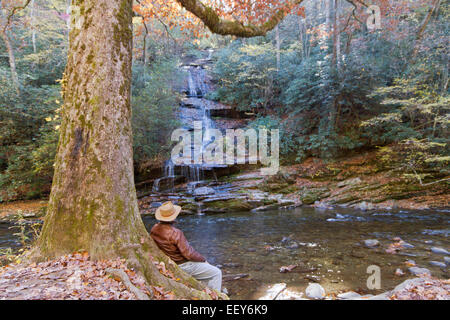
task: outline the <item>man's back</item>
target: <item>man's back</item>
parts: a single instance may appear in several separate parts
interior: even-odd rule
[[[160,222],[153,227],[150,234],[152,238],[161,250],[175,262],[178,264],[181,264],[189,261],[198,262],[204,262],[207,260],[194,249],[190,246],[184,235],[182,231],[176,228],[170,223],[166,223]]]

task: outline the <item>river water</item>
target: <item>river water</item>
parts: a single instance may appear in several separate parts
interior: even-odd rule
[[[342,209],[324,211],[308,207],[303,207],[292,211],[279,211],[260,213],[243,213],[181,217],[177,223],[177,227],[183,230],[189,242],[213,264],[221,266],[224,274],[249,274],[249,277],[224,283],[232,299],[256,299],[262,296],[269,286],[276,283],[286,283],[289,289],[303,293],[312,276],[320,277],[320,284],[329,292],[338,293],[342,291],[353,290],[367,294],[376,294],[392,289],[411,275],[405,261],[414,260],[418,266],[428,268],[435,277],[448,278],[448,271],[430,265],[430,261],[443,261],[444,257],[429,251],[432,246],[450,249],[449,235],[450,231],[448,212],[428,211],[408,211],[388,212],[380,211],[368,213]],[[369,290],[366,283],[369,276],[366,269],[372,265],[379,266],[381,271],[381,290]],[[394,237],[399,237],[408,243],[414,245],[413,249],[402,250],[397,254],[387,254],[385,250]],[[381,246],[374,249],[366,248],[361,242],[366,239],[376,239],[380,241]],[[299,265],[291,273],[279,273],[279,267],[289,265]],[[156,222],[151,216],[144,219],[148,230]],[[405,276],[395,276],[396,268],[400,268],[405,272]]]

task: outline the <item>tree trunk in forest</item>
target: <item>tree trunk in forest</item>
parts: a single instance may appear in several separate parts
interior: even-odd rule
[[[177,297],[206,299],[210,297],[203,290],[204,286],[186,274],[164,255],[149,236],[139,215],[133,172],[131,113],[130,100],[132,52],[132,0],[74,0],[72,5],[79,6],[81,14],[81,28],[71,27],[68,59],[63,81],[64,106],[62,110],[62,123],[52,188],[44,224],[41,233],[31,256],[34,260],[53,258],[76,251],[86,250],[94,260],[124,257],[130,266],[143,274],[150,284],[161,286],[174,292]],[[151,261],[161,262],[179,278],[181,283],[163,276]]]
[[[297,18],[298,19],[299,33],[299,40],[302,50],[302,58],[304,59],[306,55],[305,54],[305,49],[303,29],[303,19],[299,14]]]
[[[33,0],[31,0],[30,5],[30,20],[32,32],[32,41],[33,53],[35,53],[37,52],[36,43],[36,36],[35,17],[35,1]]]
[[[433,4],[432,5],[424,19],[417,32],[416,37],[416,41],[414,47],[411,57],[410,61],[414,61],[418,53],[419,49],[419,43],[421,40],[432,17],[434,12],[439,8],[440,4],[440,0],[434,0]]]
[[[326,30],[329,38],[332,30],[332,22],[333,4],[333,0],[325,0],[325,4],[326,24]]]
[[[20,93],[20,86],[16,69],[16,65],[14,51],[10,40],[6,30],[0,30],[1,36],[4,42],[7,49],[9,60],[10,69],[12,81],[17,94],[19,95]]]
[[[419,29],[416,36],[416,40],[420,40],[422,37],[430,20],[433,14],[438,8],[440,4],[440,0],[435,0],[431,8],[430,8],[428,13],[424,19],[424,20],[419,28]]]
[[[337,62],[337,66],[339,67],[341,60],[341,29],[339,21],[340,13],[340,2],[337,0],[336,1],[335,9],[337,17],[336,28],[336,50]]]
[[[338,0],[334,0],[334,7],[332,4],[332,23],[333,37],[332,64],[333,68],[337,68],[337,50],[338,44],[337,46],[339,32],[337,22],[337,12]]]
[[[280,49],[281,47],[280,36],[279,27],[278,24],[275,28],[275,32],[276,48],[276,65],[278,73],[280,71],[281,57]]]

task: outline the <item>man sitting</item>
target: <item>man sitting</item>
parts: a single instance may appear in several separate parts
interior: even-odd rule
[[[152,238],[160,249],[186,272],[196,279],[206,284],[207,286],[220,292],[222,284],[222,273],[220,269],[209,264],[203,256],[190,246],[182,231],[172,226],[175,220],[181,211],[181,207],[174,205],[170,201],[165,203],[157,209],[155,216],[160,222],[153,227],[150,234]]]

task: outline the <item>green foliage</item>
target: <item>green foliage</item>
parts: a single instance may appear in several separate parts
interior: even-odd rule
[[[12,87],[5,86],[0,102],[1,107],[0,118],[0,201],[19,197],[32,198],[39,197],[48,192],[53,172],[53,161],[56,147],[57,135],[56,124],[52,122],[59,104],[59,86],[43,86],[39,88],[28,86],[23,87],[21,97],[17,95]],[[8,83],[10,79],[0,78],[0,82]]]
[[[280,27],[282,39],[280,70],[276,70],[276,53],[273,34],[263,38],[233,42],[217,54],[216,76],[219,80],[218,87],[210,96],[217,100],[234,105],[243,110],[251,109],[259,115],[252,125],[258,126],[261,121],[270,121],[279,127],[281,138],[281,152],[285,159],[301,161],[307,157],[335,158],[355,151],[411,141],[424,141],[448,144],[449,105],[448,86],[448,47],[445,43],[448,38],[448,6],[442,6],[440,16],[433,18],[426,34],[420,42],[415,41],[417,22],[423,20],[423,12],[413,13],[397,27],[402,35],[373,32],[359,31],[354,34],[351,48],[334,65],[332,59],[332,40],[311,42],[309,52],[305,52],[305,43],[299,42],[296,23],[288,18]],[[425,155],[431,159],[447,159],[443,148]],[[342,33],[342,43],[348,41]]]
[[[132,101],[133,119],[132,119],[134,138],[134,158],[136,166],[142,170],[153,162],[166,157],[171,145],[170,140],[170,135],[177,125],[175,114],[175,108],[178,103],[177,96],[172,88],[178,86],[177,82],[180,77],[176,70],[176,61],[172,60],[163,60],[154,63],[149,71],[143,70],[143,65],[135,65],[133,72],[134,76],[133,83],[133,97]]]
[[[228,48],[221,50],[217,56],[218,60],[215,69],[219,83],[218,91],[209,97],[214,99],[219,99],[225,103],[232,105],[236,105],[240,110],[249,110],[253,108],[268,108],[275,104],[273,92],[274,88],[275,58],[273,45],[269,43],[258,45],[241,45],[240,41],[237,41]]]
[[[443,141],[439,142],[435,142],[428,139],[416,140],[418,139],[408,139],[392,145],[380,148],[379,152],[380,166],[390,169],[397,170],[402,169],[406,178],[417,179],[421,184],[429,178],[447,177],[450,173],[449,167],[450,161],[450,155],[448,143]]]

